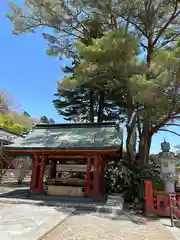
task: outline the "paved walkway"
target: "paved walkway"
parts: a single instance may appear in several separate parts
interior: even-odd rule
[[[137,240],[176,240],[171,233],[167,228],[162,226],[159,221],[148,221],[148,222],[140,217],[128,217],[122,216],[117,219],[113,220],[110,215],[108,217],[104,215],[99,215],[91,213],[83,213],[81,212],[68,218],[68,219],[58,226],[46,236],[42,240],[94,240],[132,240],[130,239]]]
[[[180,228],[178,227],[171,227],[171,222],[169,218],[163,218],[161,219],[160,220],[161,224],[166,227],[169,231],[171,231],[176,240],[180,240]]]
[[[36,240],[45,233],[67,217],[71,214],[72,210],[68,210],[55,207],[40,206],[24,204],[6,204],[0,203],[0,240]]]

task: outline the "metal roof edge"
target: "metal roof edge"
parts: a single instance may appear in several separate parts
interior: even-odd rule
[[[95,127],[107,126],[112,126],[116,127],[116,122],[102,122],[100,123],[68,123],[56,124],[58,123],[54,124],[36,124],[34,128],[35,129],[45,128],[49,129],[54,128],[75,128],[88,127],[86,128]]]

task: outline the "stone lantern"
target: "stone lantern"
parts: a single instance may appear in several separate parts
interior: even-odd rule
[[[177,179],[176,164],[176,159],[173,153],[171,152],[170,151],[170,143],[169,143],[164,140],[163,144],[162,142],[161,144],[161,148],[162,152],[160,153],[159,154],[160,163],[161,167],[161,176],[164,181],[165,185],[165,191],[170,193],[174,193],[175,191],[175,183]]]

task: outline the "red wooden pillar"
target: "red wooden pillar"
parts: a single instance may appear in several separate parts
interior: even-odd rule
[[[35,192],[36,191],[37,179],[37,171],[38,163],[38,159],[37,155],[34,155],[32,156],[33,166],[31,178],[30,189],[31,192]]]
[[[146,180],[144,181],[145,187],[145,212],[146,216],[151,215],[153,212],[154,207],[153,194],[152,181],[150,180]]]
[[[44,154],[43,156],[35,155],[33,157],[33,167],[31,179],[30,190],[32,192],[42,192],[44,191],[43,186],[43,182],[45,167],[45,162],[46,160]]]
[[[56,176],[56,160],[52,160],[51,162],[50,173],[50,178],[55,178]]]
[[[44,179],[45,165],[46,161],[46,157],[47,156],[43,155],[40,157],[40,161],[39,166],[40,166],[39,171],[38,188],[38,192],[43,192],[44,190],[43,182],[45,181],[43,181]]]
[[[99,176],[100,178],[99,173],[99,156],[95,155],[97,156],[94,156],[94,171],[93,186],[93,195],[97,196],[100,195],[99,180]]]
[[[103,196],[105,192],[105,175],[104,177],[105,173],[105,163],[103,158],[101,157],[100,156],[99,168],[100,168],[99,172],[100,176],[99,178],[100,184],[100,191]]]
[[[89,195],[91,191],[91,159],[90,155],[87,159],[87,163],[86,176],[86,194]]]

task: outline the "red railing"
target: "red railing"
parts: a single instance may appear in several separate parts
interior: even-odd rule
[[[146,207],[146,215],[157,214],[155,215],[164,216],[171,216],[171,212],[172,208],[170,203],[169,193],[163,191],[159,191],[153,190],[152,183],[152,181],[148,180],[146,180],[145,183],[145,189]],[[176,212],[175,213],[173,209],[173,214],[178,218],[180,217],[180,193],[172,193],[175,197],[177,204],[178,202],[178,207],[176,203]]]
[[[157,215],[169,216],[169,208],[168,210],[169,204],[169,198],[168,193],[161,191],[154,191],[153,194],[153,209],[154,213],[159,214]]]

